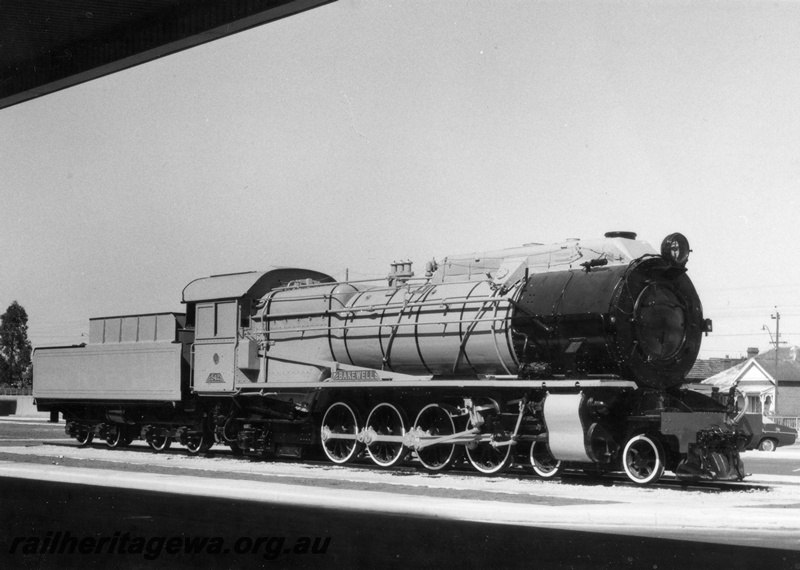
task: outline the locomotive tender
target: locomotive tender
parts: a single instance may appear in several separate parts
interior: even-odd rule
[[[299,457],[320,451],[336,465],[363,458],[386,468],[412,459],[429,471],[439,471],[464,461],[483,474],[499,473],[514,462],[528,464],[539,477],[556,477],[565,467],[599,473],[622,470],[637,484],[657,482],[666,468],[682,479],[740,480],[745,476],[739,452],[744,443],[733,417],[734,410],[682,386],[698,354],[702,335],[712,330],[686,269],[690,245],[680,233],[666,237],[659,253],[630,232],[609,232],[603,239],[577,240],[455,256],[427,263],[425,277],[415,278],[409,262],[394,263],[387,280],[338,282],[321,272],[291,268],[208,277],[191,282],[182,290],[186,314],[166,313],[90,319],[90,343],[73,347],[38,348],[34,354],[34,395],[40,410],[62,413],[68,434],[85,446],[96,436],[115,449],[141,437],[157,452],[179,441],[192,455],[207,451],[214,443],[227,444],[235,454]]]

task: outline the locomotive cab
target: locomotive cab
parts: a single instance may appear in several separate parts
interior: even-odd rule
[[[183,290],[183,301],[187,306],[187,327],[194,327],[195,335],[192,363],[192,390],[198,393],[230,393],[242,387],[258,383],[260,373],[263,377],[262,359],[259,355],[259,338],[252,333],[252,325],[260,299],[273,290],[299,280],[320,281],[333,281],[330,276],[314,271],[299,269],[278,269],[265,272],[253,272],[213,276],[192,281]]]

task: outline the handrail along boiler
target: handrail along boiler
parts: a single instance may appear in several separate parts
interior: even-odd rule
[[[637,484],[655,483],[667,469],[683,479],[740,480],[745,476],[739,452],[744,443],[731,409],[682,385],[696,359],[703,334],[712,330],[686,269],[690,244],[680,233],[666,237],[659,253],[629,232],[609,232],[602,239],[576,240],[455,256],[427,263],[425,277],[415,278],[409,262],[394,262],[387,280],[338,282],[321,272],[288,268],[203,278],[188,284],[182,292],[187,314],[162,313],[91,319],[88,345],[34,351],[34,393],[40,410],[58,411],[66,418],[67,432],[85,446],[98,436],[110,447],[122,447],[140,437],[158,452],[179,441],[192,453],[202,453],[215,443],[227,444],[236,453],[300,457],[317,450],[337,465],[363,458],[386,468],[412,459],[428,470],[439,471],[464,461],[482,473],[499,473],[514,462],[528,464],[540,477],[554,477],[566,467],[596,473],[622,471]]]

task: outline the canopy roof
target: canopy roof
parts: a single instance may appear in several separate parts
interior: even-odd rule
[[[140,64],[194,46],[329,3],[334,0],[2,0],[0,7],[0,108],[8,106]]]

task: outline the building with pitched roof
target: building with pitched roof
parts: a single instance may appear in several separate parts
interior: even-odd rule
[[[742,357],[736,358],[724,357],[726,358],[698,359],[686,377],[687,382],[698,384],[707,379],[745,361],[747,358]],[[754,354],[748,356],[753,356],[758,353],[757,349]]]
[[[778,348],[776,361],[776,350],[774,349],[753,356],[702,381],[701,384],[717,388],[722,392],[727,392],[734,384],[740,393],[739,406],[746,404],[748,412],[765,414],[771,416],[783,416],[796,417],[800,416],[800,347],[794,346]]]

